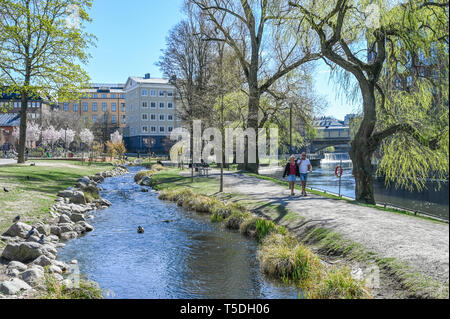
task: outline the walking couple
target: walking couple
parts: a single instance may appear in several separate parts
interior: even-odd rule
[[[290,161],[286,165],[283,177],[284,178],[288,175],[288,180],[290,184],[291,196],[294,196],[294,190],[296,179],[299,176],[302,186],[302,195],[307,197],[306,189],[306,185],[308,177],[308,173],[312,171],[312,166],[310,162],[306,157],[306,153],[302,153],[300,158],[296,161],[295,157],[293,155],[290,157]]]

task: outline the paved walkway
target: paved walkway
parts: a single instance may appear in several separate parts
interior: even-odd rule
[[[376,253],[381,257],[394,257],[399,260],[407,262],[421,272],[438,280],[449,282],[449,225],[437,223],[419,218],[386,212],[373,208],[365,207],[337,200],[330,199],[314,195],[303,197],[298,196],[300,192],[298,189],[296,197],[290,197],[290,192],[287,187],[283,187],[275,183],[236,173],[227,173],[224,180],[225,192],[237,192],[249,195],[261,200],[276,204],[280,204],[306,218],[308,225],[317,225],[337,231],[349,239],[364,245],[368,249]],[[218,177],[218,173],[214,171],[211,176]]]
[[[13,164],[17,162],[16,160],[12,159],[0,159],[0,166],[11,164]]]

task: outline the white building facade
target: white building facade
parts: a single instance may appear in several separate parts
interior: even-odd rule
[[[180,122],[176,117],[176,90],[174,86],[170,84],[168,79],[163,79],[151,78],[149,74],[144,77],[129,77],[124,88],[126,99],[126,111],[127,127],[124,133],[124,138],[128,151],[134,153],[146,153],[167,154],[172,144],[169,137],[171,133],[176,127],[180,126]]]

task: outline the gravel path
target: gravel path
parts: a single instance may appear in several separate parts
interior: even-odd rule
[[[359,206],[343,201],[330,199],[310,194],[308,197],[299,197],[299,189],[295,197],[290,197],[289,190],[275,183],[236,173],[226,173],[225,182],[225,191],[243,193],[265,201],[286,206],[290,210],[296,212],[311,223],[318,224],[326,228],[335,230],[351,240],[364,245],[367,249],[376,253],[381,257],[393,257],[408,263],[422,273],[440,281],[449,282],[449,225],[437,223],[419,218],[386,212],[372,208]],[[211,176],[217,177],[216,171]]]

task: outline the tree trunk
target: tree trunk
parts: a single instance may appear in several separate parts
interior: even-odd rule
[[[25,162],[26,142],[27,120],[28,93],[26,92],[22,92],[21,96],[21,100],[20,123],[20,134],[19,138],[18,157],[18,164],[24,164]]]
[[[371,160],[373,153],[369,149],[368,145],[364,141],[354,140],[350,151],[350,156],[353,163],[353,173],[355,180],[355,196],[357,201],[364,202],[370,204],[375,204],[373,185],[372,167]]]
[[[259,125],[258,120],[260,97],[257,80],[255,78],[255,82],[250,84],[249,96],[248,109],[248,118],[247,127],[255,130],[256,141],[255,141],[254,149],[256,152],[255,156],[256,160],[256,163],[249,163],[249,142],[246,138],[245,149],[245,169],[250,172],[258,174],[259,167],[258,144],[258,129]]]
[[[351,145],[350,155],[353,165],[353,173],[355,180],[355,195],[356,201],[364,202],[370,204],[375,204],[373,188],[373,171],[371,162],[372,156],[377,147],[371,143],[371,137],[375,128],[376,118],[376,103],[373,83],[367,82],[360,83],[363,99],[364,117],[361,123],[358,131]]]

